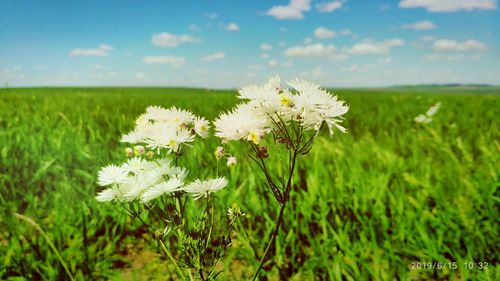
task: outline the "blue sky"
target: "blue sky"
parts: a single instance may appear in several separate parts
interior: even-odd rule
[[[265,80],[272,75],[279,74],[285,78],[302,77],[332,87],[386,86],[391,85],[429,83],[477,83],[500,84],[500,16],[497,0],[300,0],[268,1],[219,0],[181,1],[92,0],[84,1],[0,0],[0,82],[13,86],[109,86],[186,86],[220,88],[229,88]]]

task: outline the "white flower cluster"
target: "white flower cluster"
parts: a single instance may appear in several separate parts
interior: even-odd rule
[[[336,128],[345,133],[346,129],[338,124],[342,122],[342,115],[348,111],[349,107],[318,85],[297,78],[287,83],[294,89],[281,88],[280,79],[277,75],[262,85],[250,85],[239,89],[239,98],[245,101],[226,113],[221,114],[214,123],[216,131],[215,135],[226,141],[239,140],[247,140],[257,144],[262,140],[264,136],[276,128],[278,122],[289,122],[296,121],[306,130],[319,130],[324,122],[328,127],[331,135]]]
[[[136,144],[144,144],[150,149],[154,150],[159,154],[162,149],[166,149],[170,153],[178,153],[182,144],[188,144],[194,141],[196,135],[204,138],[208,136],[209,130],[209,123],[205,118],[196,116],[188,111],[172,107],[167,109],[157,106],[151,106],[146,109],[146,112],[138,117],[136,121],[136,125],[133,131],[123,136],[121,141]]]
[[[171,161],[167,159],[159,159],[152,161],[137,157],[133,157],[120,166],[113,165],[109,165],[101,169],[98,174],[98,185],[110,187],[102,191],[97,195],[96,199],[101,202],[117,200],[123,202],[129,202],[137,199],[145,203],[158,197],[162,194],[180,190],[184,183],[187,174],[187,170],[171,165]]]
[[[438,111],[442,103],[438,102],[437,103],[429,108],[425,114],[420,114],[414,118],[414,121],[418,123],[428,123],[432,122],[432,118]]]
[[[225,187],[228,183],[226,178],[209,179],[204,181],[197,179],[189,184],[185,182],[188,171],[175,165],[165,155],[159,156],[162,149],[166,149],[170,153],[178,153],[182,145],[192,142],[197,135],[205,139],[209,133],[209,125],[207,120],[202,117],[195,116],[191,112],[173,107],[168,109],[156,106],[149,106],[145,113],[138,117],[135,129],[122,137],[122,142],[126,142],[136,144],[133,149],[128,147],[124,150],[129,158],[128,161],[119,166],[115,165],[109,165],[102,168],[98,173],[98,185],[108,188],[97,194],[96,200],[103,202],[109,201],[130,202],[138,199],[141,203],[146,203],[164,194],[182,191],[192,195],[195,200],[206,196]],[[142,144],[156,152],[150,151],[146,152],[145,148]]]

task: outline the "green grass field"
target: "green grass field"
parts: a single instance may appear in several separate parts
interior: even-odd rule
[[[320,137],[311,152],[300,160],[290,204],[273,255],[273,266],[261,275],[263,280],[500,280],[500,224],[500,89],[491,87],[471,88],[416,88],[339,90],[335,93],[351,106],[345,122],[348,133]],[[176,280],[168,260],[162,257],[154,243],[149,243],[147,230],[111,204],[97,203],[94,198],[97,191],[96,174],[101,166],[126,159],[119,138],[132,128],[136,117],[149,105],[178,106],[213,120],[218,114],[236,103],[235,92],[193,89],[131,88],[43,88],[39,89],[0,89],[0,280],[66,280],[68,276],[63,264],[77,280]],[[248,213],[222,266],[221,280],[249,280],[258,264],[249,246],[263,250],[273,226],[278,206],[265,187],[265,180],[258,169],[246,155],[248,147],[236,143],[231,151],[240,159],[238,165],[231,170],[225,167],[219,170],[231,180],[229,186],[217,194],[217,205],[224,209],[236,202]],[[214,173],[216,164],[212,153],[218,143],[216,138],[210,138],[207,142],[199,143],[189,152],[200,157],[181,163],[199,176]],[[431,124],[420,125],[412,119],[438,101],[443,104]],[[457,268],[429,269],[415,268],[424,262],[457,262]],[[486,269],[470,269],[470,262],[488,263]],[[270,160],[277,168],[280,160],[271,156]],[[16,213],[32,218],[31,222],[14,215]]]

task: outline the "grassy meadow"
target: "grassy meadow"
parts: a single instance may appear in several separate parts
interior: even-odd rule
[[[382,89],[340,89],[334,92],[351,106],[344,123],[348,134],[322,134],[310,153],[300,158],[290,202],[272,257],[272,261],[261,274],[261,280],[500,280],[500,234],[500,87],[407,87]],[[125,145],[119,142],[120,136],[132,128],[136,117],[149,105],[176,106],[188,109],[211,120],[237,102],[234,91],[161,88],[29,88],[25,89],[0,89],[0,280],[68,280],[68,272],[77,280],[177,280],[169,261],[161,255],[157,244],[148,242],[151,234],[138,222],[111,204],[98,203],[94,198],[97,191],[96,174],[100,167],[112,162],[123,162]],[[247,214],[239,226],[230,252],[222,262],[220,280],[249,280],[258,264],[253,255],[252,247],[263,251],[277,215],[278,205],[273,199],[258,168],[246,155],[250,149],[242,144],[233,144],[232,151],[240,162],[233,168],[221,167],[219,173],[228,177],[230,185],[216,194],[216,204],[224,210],[236,201]],[[214,175],[216,163],[213,153],[219,142],[213,137],[204,142],[199,142],[187,153],[198,155],[181,163],[196,176]],[[443,104],[430,124],[417,124],[412,119],[437,102]],[[429,269],[416,267],[423,262],[457,262],[457,268]],[[270,154],[271,168],[280,166],[280,159]],[[485,269],[470,268],[471,262],[488,264]]]

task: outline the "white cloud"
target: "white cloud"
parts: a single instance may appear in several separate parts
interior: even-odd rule
[[[426,61],[430,62],[435,61],[450,61],[448,62],[462,61],[468,59],[469,57],[464,54],[453,54],[449,55],[435,54],[429,54],[425,56],[423,60]],[[472,57],[469,58],[472,59]]]
[[[143,80],[147,77],[146,76],[144,73],[140,72],[137,72],[139,73],[136,73],[134,77],[139,80]]]
[[[268,59],[269,58],[269,54],[265,53],[263,53],[263,55],[262,53],[260,57],[263,59]]]
[[[347,50],[348,53],[356,55],[369,55],[384,54],[389,52],[391,48],[395,47],[399,47],[404,45],[404,40],[396,38],[380,42],[374,42],[368,41],[356,44]]]
[[[352,31],[349,29],[344,29],[339,31],[339,35],[344,36],[348,36],[352,34]]]
[[[225,30],[232,31],[238,31],[240,30],[239,25],[235,24],[237,23],[232,22],[230,23],[225,27],[227,29]]]
[[[411,29],[419,31],[424,30],[429,30],[434,29],[437,27],[433,22],[426,20],[422,21],[421,21],[409,24],[404,24],[402,27],[405,29]]]
[[[419,40],[427,42],[431,42],[435,40],[436,39],[432,36],[423,36],[419,37]]]
[[[310,4],[311,0],[290,0],[289,5],[281,5],[275,6],[270,9],[266,11],[266,15],[271,16],[279,20],[296,20],[304,18],[303,12],[309,11],[311,9]]]
[[[96,48],[87,48],[89,49],[78,48],[71,50],[69,55],[72,57],[83,57],[104,56],[108,56],[110,52],[114,49],[112,46],[105,44],[101,44]]]
[[[267,51],[272,49],[272,45],[266,43],[262,43],[260,46],[260,50]]]
[[[386,57],[378,59],[378,62],[384,64],[390,63],[392,62],[392,58],[390,57]]]
[[[47,65],[41,64],[36,64],[35,66],[34,64],[34,69],[40,70],[44,70],[48,69]]]
[[[268,63],[269,66],[273,67],[278,65],[278,61],[274,60],[270,60]]]
[[[143,62],[146,64],[167,64],[175,68],[178,68],[184,66],[186,62],[185,58],[181,57],[171,56],[149,56],[143,58]]]
[[[463,42],[458,42],[454,40],[445,39],[441,39],[436,41],[433,43],[433,49],[436,51],[482,51],[486,50],[486,46],[483,43],[473,39],[470,39]]]
[[[211,19],[215,19],[219,17],[220,16],[216,13],[208,13],[204,15],[206,18]]]
[[[360,72],[361,70],[357,64],[353,64],[351,65],[346,67],[342,67],[339,69],[343,72],[346,72],[351,73]]]
[[[328,13],[338,9],[342,8],[343,4],[341,1],[333,1],[329,2],[326,2],[317,4],[316,6],[317,12]]]
[[[336,33],[332,30],[322,27],[317,27],[314,32],[314,36],[319,39],[327,39],[335,37]]]
[[[202,29],[197,25],[195,24],[191,24],[189,27],[190,30],[193,31],[198,32]]]
[[[310,58],[319,58],[342,59],[346,59],[349,57],[345,54],[339,53],[336,48],[333,44],[325,45],[321,43],[317,43],[319,44],[315,44],[303,46],[296,46],[288,48],[285,52],[285,56],[289,57]]]
[[[180,44],[185,43],[199,43],[200,41],[201,40],[190,35],[176,35],[165,32],[161,32],[163,33],[154,34],[151,41],[155,46],[160,47],[176,47]]]
[[[430,12],[455,12],[463,10],[465,11],[480,10],[491,10],[496,9],[496,0],[401,0],[398,7],[405,8],[415,8],[420,7],[425,9]]]
[[[202,59],[203,61],[212,62],[210,61],[220,60],[225,58],[225,53],[223,52],[218,52],[207,56]]]

